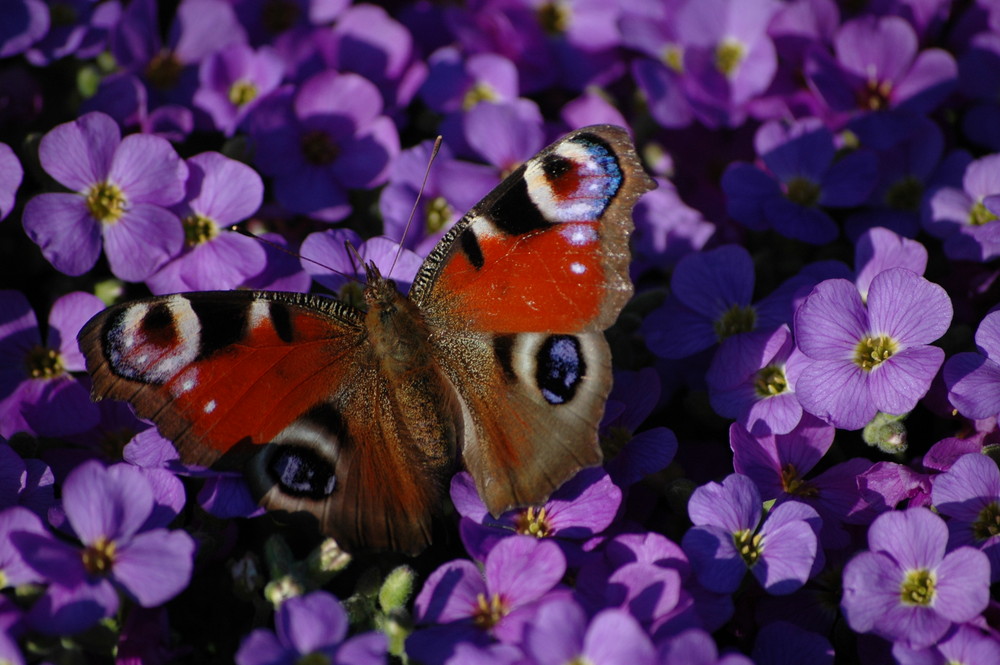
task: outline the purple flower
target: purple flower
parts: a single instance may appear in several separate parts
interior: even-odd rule
[[[44,36],[48,32],[50,25],[50,17],[47,5],[41,0],[13,0],[4,7],[4,20],[0,26],[0,58],[5,58],[22,53]]]
[[[833,134],[813,118],[788,126],[775,121],[765,124],[758,130],[755,140],[756,148],[766,170],[754,165],[737,162],[729,166],[723,176],[722,185],[727,197],[727,208],[730,215],[749,228],[757,230],[772,228],[783,236],[815,244],[826,244],[835,239],[840,230],[823,207],[843,208],[855,206],[865,201],[872,189],[877,171],[877,159],[870,150],[857,150],[838,157]]]
[[[511,61],[494,53],[464,55],[453,45],[436,50],[428,59],[429,74],[420,92],[422,100],[432,109],[441,113],[465,112],[483,101],[504,103],[514,101],[518,96],[518,84],[517,69]]]
[[[615,609],[605,609],[589,620],[580,606],[569,598],[558,598],[541,605],[533,621],[525,629],[524,648],[531,664],[538,665],[564,665],[568,663],[582,662],[594,665],[653,665],[655,652],[651,641],[637,621],[629,613]]]
[[[795,383],[804,365],[810,361],[795,346],[788,326],[784,324],[772,331],[757,331],[725,339],[714,356],[706,378],[712,407],[719,415],[735,419],[745,428],[756,433],[786,434],[796,427],[802,417],[802,409],[795,392]]]
[[[880,227],[875,227],[865,232],[858,239],[855,246],[855,261],[856,274],[855,283],[863,299],[867,299],[868,293],[872,279],[882,271],[892,268],[905,268],[919,275],[923,275],[926,268],[928,256],[927,250],[921,243],[898,235],[891,230]]]
[[[278,608],[275,619],[275,631],[256,629],[245,638],[236,654],[235,660],[238,665],[293,665],[306,662],[321,662],[333,665],[376,665],[386,662],[387,644],[385,635],[374,631],[346,639],[349,625],[347,613],[336,597],[323,591],[316,591],[307,595],[287,599]]]
[[[7,216],[14,207],[16,192],[23,179],[23,170],[15,153],[7,144],[0,143],[0,222]]]
[[[471,476],[465,472],[456,473],[451,482],[451,498],[461,516],[460,533],[467,550],[475,559],[484,560],[499,541],[518,534],[528,535],[541,539],[551,538],[562,547],[571,565],[579,556],[581,544],[608,528],[614,519],[621,501],[622,493],[603,469],[596,467],[582,470],[555,491],[543,505],[510,510],[497,518],[491,516],[479,496]]]
[[[463,116],[463,137],[468,146],[480,157],[493,166],[501,177],[511,172],[544,147],[545,141],[542,118],[538,108],[533,102],[522,99],[508,104],[483,103],[474,107]]]
[[[1000,581],[1000,470],[991,458],[981,453],[962,455],[945,473],[935,477],[932,489],[933,503],[938,512],[949,518],[948,525],[950,535],[948,545],[950,550],[966,545],[978,548],[989,557],[992,572],[991,581]]]
[[[632,275],[637,278],[646,269],[671,269],[684,256],[702,249],[716,231],[716,225],[706,219],[700,211],[684,203],[672,182],[668,180],[657,178],[658,189],[645,193],[638,201],[633,213],[636,230],[633,236],[633,252]]]
[[[82,549],[51,537],[23,533],[15,537],[15,544],[32,567],[50,583],[48,591],[32,608],[30,617],[34,626],[46,634],[77,633],[118,610],[118,589],[144,607],[155,607],[174,597],[187,586],[192,572],[195,543],[186,532],[162,529],[154,512],[156,503],[153,486],[145,473],[125,463],[106,468],[95,460],[81,465],[68,476],[62,488],[63,507],[70,527],[83,545]]]
[[[97,92],[82,105],[82,110],[87,112],[96,111],[108,114],[123,127],[130,129],[135,128],[144,133],[160,136],[171,141],[184,141],[194,128],[194,114],[190,108],[174,104],[164,104],[151,109],[149,99],[150,93],[146,86],[136,75],[125,72],[110,75],[102,80]]]
[[[671,298],[646,318],[643,326],[650,349],[659,355],[668,358],[682,358],[704,350],[731,336],[759,329],[770,329],[783,323],[780,303],[770,299],[756,306],[751,305],[754,285],[754,267],[749,252],[741,246],[727,245],[712,250],[689,254],[679,261],[671,279]]]
[[[993,31],[986,31],[975,35],[967,48],[959,58],[959,89],[962,94],[973,101],[973,105],[962,115],[962,132],[973,142],[985,146],[991,150],[1000,150],[1000,111],[995,102],[1000,92],[1000,35]]]
[[[302,292],[308,291],[311,283],[311,278],[303,269],[301,260],[295,250],[284,237],[276,233],[270,232],[257,235],[260,239],[266,241],[264,245],[266,260],[265,268],[258,274],[245,280],[244,285],[248,289],[279,291]],[[281,247],[288,251],[282,251]]]
[[[950,259],[984,262],[1000,256],[1000,217],[988,208],[985,201],[989,196],[1000,194],[1000,155],[994,154],[973,161],[966,167],[961,189],[953,187],[941,187],[930,198],[930,215],[924,224],[928,232],[944,240],[944,252]]]
[[[797,590],[811,577],[821,555],[817,536],[821,520],[814,509],[799,502],[789,501],[774,507],[764,521],[759,491],[751,479],[738,473],[727,477],[722,484],[711,482],[696,489],[689,501],[688,510],[694,526],[684,534],[682,545],[701,584],[712,591],[730,593],[737,590],[748,568],[770,595],[785,595]]]
[[[658,657],[657,662],[662,665],[752,665],[753,661],[744,655],[735,653],[719,655],[717,645],[709,633],[699,629],[690,629],[663,642],[658,649]]]
[[[683,3],[677,13],[677,31],[684,47],[684,89],[696,118],[709,127],[742,125],[746,118],[746,104],[769,87],[777,68],[777,57],[773,43],[767,33],[768,22],[780,5],[772,0],[704,0]]]
[[[806,480],[806,475],[819,463],[833,443],[834,428],[811,415],[804,414],[801,422],[787,434],[751,434],[739,424],[730,426],[730,444],[734,453],[734,470],[751,478],[759,489],[764,500],[776,499],[780,502],[793,499],[812,506],[823,519],[823,542],[828,546],[847,546],[849,538],[841,529],[841,522],[866,523],[869,517],[865,511],[867,504],[860,498],[857,488],[857,476],[871,467],[871,463],[864,459],[854,459],[837,464],[811,479]]]
[[[43,577],[28,564],[15,544],[16,534],[29,533],[41,536],[47,535],[47,531],[38,515],[23,507],[14,506],[0,512],[0,588],[17,587],[24,584],[43,582]]]
[[[9,436],[20,431],[51,436],[62,436],[87,430],[98,423],[98,412],[82,385],[68,373],[83,370],[85,363],[75,337],[83,324],[103,308],[103,303],[95,296],[81,292],[70,293],[58,299],[49,314],[47,338],[43,344],[36,316],[24,295],[15,291],[0,291],[0,436]]]
[[[426,255],[436,243],[459,218],[492,189],[498,182],[496,171],[488,166],[455,159],[449,146],[443,143],[434,161],[430,161],[432,142],[426,141],[402,152],[393,165],[388,184],[382,191],[379,202],[384,234],[399,241],[422,256]],[[412,223],[410,221],[419,195],[419,204]]]
[[[337,221],[347,216],[351,209],[347,191],[353,188],[368,188],[383,183],[399,150],[398,134],[391,120],[382,114],[383,102],[378,90],[371,82],[355,74],[326,71],[310,78],[293,91],[290,86],[278,90],[260,104],[251,116],[250,133],[256,144],[255,160],[261,171],[273,177],[275,197],[288,210],[307,214],[326,221]]]
[[[210,115],[216,129],[231,137],[236,129],[266,95],[278,87],[282,79],[283,64],[271,48],[263,47],[256,51],[242,43],[233,43],[211,54],[202,61],[199,67],[200,86],[194,95],[193,103]]]
[[[42,516],[46,515],[51,507],[56,503],[54,492],[54,476],[49,466],[39,459],[29,458],[23,459],[8,444],[0,442],[0,507],[23,506]]]
[[[925,665],[929,663],[967,663],[971,665],[989,665],[1000,661],[1000,642],[994,633],[990,634],[981,629],[970,624],[965,624],[956,627],[947,635],[938,642],[922,650],[911,649],[900,643],[894,645],[892,654],[900,665]]]
[[[625,3],[621,22],[623,44],[643,53],[646,57],[635,59],[630,70],[639,89],[644,95],[650,114],[660,126],[667,128],[679,128],[689,126],[693,120],[693,111],[684,90],[684,46],[676,17],[683,4],[679,3]]]
[[[975,336],[978,353],[970,352],[959,353],[948,359],[943,370],[943,377],[948,390],[948,399],[962,415],[974,419],[1000,417],[1000,308],[987,314],[980,323]]]
[[[69,275],[81,275],[95,265],[103,246],[113,274],[126,281],[142,281],[181,249],[185,235],[177,217],[167,208],[183,198],[187,167],[166,140],[156,136],[137,134],[122,138],[117,124],[106,114],[95,112],[56,127],[42,138],[39,149],[39,159],[44,169],[73,193],[41,193],[26,204],[23,216],[25,231],[57,269]]]
[[[807,61],[805,71],[811,85],[833,111],[871,111],[895,108],[918,112],[929,112],[945,99],[957,83],[957,66],[952,55],[941,49],[926,49],[918,54],[918,38],[911,25],[901,18],[893,16],[865,16],[842,24],[834,39],[836,61],[825,51],[815,50]]]
[[[311,234],[304,240],[301,248],[303,268],[315,281],[339,295],[342,300],[361,306],[362,300],[362,281],[365,276],[365,265],[374,262],[383,276],[394,279],[403,292],[407,290],[422,263],[422,259],[412,251],[402,248],[391,239],[379,235],[362,243],[359,236],[349,229],[335,229]],[[356,248],[356,252],[348,250],[347,245]]]
[[[411,635],[407,642],[407,654],[423,662],[442,662],[457,643],[464,641],[483,643],[484,638],[491,636],[505,643],[519,643],[526,625],[535,615],[536,603],[559,583],[567,569],[565,559],[557,545],[550,541],[524,536],[517,536],[499,541],[488,554],[482,571],[470,560],[457,560],[444,564],[430,575],[415,601],[414,616],[418,626],[430,626]]]
[[[46,35],[26,52],[26,58],[35,66],[42,67],[69,55],[74,55],[79,59],[93,58],[107,48],[108,33],[120,19],[122,8],[118,2],[98,2],[94,0],[62,0],[57,2],[49,0],[52,24]]]
[[[869,422],[877,412],[898,415],[908,413],[927,391],[944,358],[943,350],[929,345],[947,331],[952,315],[952,305],[947,293],[939,286],[904,268],[894,268],[880,273],[872,280],[866,304],[855,285],[846,280],[828,280],[816,286],[795,314],[795,334],[800,350],[813,361],[803,369],[795,386],[803,408],[840,428],[859,429]]]
[[[251,167],[215,152],[205,152],[186,160],[189,173],[184,201],[173,208],[183,224],[187,249],[145,280],[154,293],[161,294],[192,290],[233,289],[264,270],[266,262],[265,252],[261,242],[228,229],[231,225],[241,222],[258,210],[263,198],[263,184],[259,175]]]
[[[850,628],[860,633],[872,632],[884,638],[917,649],[933,645],[944,636],[951,626],[973,620],[986,608],[989,600],[990,565],[985,553],[970,547],[960,547],[946,554],[948,530],[943,520],[926,508],[913,508],[903,511],[893,511],[882,514],[872,524],[868,533],[869,550],[857,554],[845,567],[843,578],[844,593],[841,606]]]

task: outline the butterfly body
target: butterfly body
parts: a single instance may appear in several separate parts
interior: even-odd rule
[[[124,303],[108,309],[86,325],[79,338],[94,380],[94,396],[128,400],[177,446],[185,463],[233,465],[245,469],[252,488],[267,509],[310,514],[347,549],[372,548],[417,552],[429,542],[431,519],[444,501],[448,479],[461,458],[492,513],[541,501],[580,468],[601,463],[596,430],[611,383],[610,352],[603,335],[631,294],[628,270],[632,204],[650,185],[623,130],[605,126],[581,129],[547,148],[515,172],[452,228],[428,256],[406,297],[369,265],[364,311],[318,296],[247,291],[180,294]]]

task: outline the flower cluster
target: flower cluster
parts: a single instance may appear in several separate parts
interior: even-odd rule
[[[992,0],[628,0],[482,0],[460,4],[402,0],[384,6],[354,0],[5,0],[0,18],[0,258],[6,266],[0,289],[0,662],[106,662],[371,663],[628,664],[957,663],[992,665],[1000,660],[1000,528],[1000,7]],[[581,471],[543,503],[491,516],[463,471],[451,478],[451,503],[430,549],[417,559],[347,555],[334,544],[262,516],[239,476],[183,466],[171,444],[121,403],[92,403],[77,333],[106,303],[142,295],[244,288],[328,293],[357,303],[359,260],[375,262],[405,288],[434,244],[475,202],[544,145],[570,129],[601,122],[627,126],[658,187],[636,205],[632,273],[637,295],[608,334],[618,371],[600,429],[604,465]],[[428,172],[432,140],[444,141]]]

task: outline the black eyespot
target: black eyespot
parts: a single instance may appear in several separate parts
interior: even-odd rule
[[[552,404],[562,404],[572,400],[580,383],[586,374],[586,366],[579,340],[572,335],[552,335],[547,338],[540,347],[536,357],[536,382],[545,400]]]
[[[274,454],[268,464],[268,470],[275,483],[279,485],[284,492],[291,495],[320,501],[333,493],[336,485],[336,477],[334,469],[330,463],[322,458],[313,450],[307,447],[291,445],[282,445]]]

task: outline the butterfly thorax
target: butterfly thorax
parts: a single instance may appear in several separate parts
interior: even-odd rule
[[[364,297],[367,308],[365,324],[371,343],[388,375],[405,375],[433,363],[429,341],[429,330],[419,309],[407,298],[400,293],[392,280],[384,278],[373,267],[369,269],[369,282],[365,288]]]

